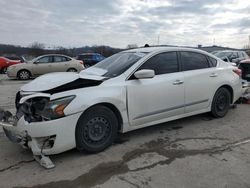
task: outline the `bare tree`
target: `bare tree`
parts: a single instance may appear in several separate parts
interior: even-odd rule
[[[30,47],[30,54],[34,56],[38,56],[43,54],[44,53],[45,45],[43,43],[35,42],[31,44]]]

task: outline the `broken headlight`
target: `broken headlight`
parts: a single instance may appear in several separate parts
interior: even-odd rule
[[[51,120],[66,116],[65,115],[64,112],[64,110],[68,105],[75,97],[75,95],[71,96],[70,96],[57,99],[50,101],[46,104],[42,112],[41,111],[41,115],[44,119]]]

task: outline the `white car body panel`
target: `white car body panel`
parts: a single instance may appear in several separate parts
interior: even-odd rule
[[[166,75],[157,75],[151,79],[147,79],[137,80],[139,79],[131,80],[126,80],[127,92],[128,108],[129,120],[132,126],[137,126],[160,119],[163,119],[170,116],[173,116],[184,113],[184,84],[176,85],[172,84],[177,80],[183,80],[183,75],[182,71],[177,73],[173,73]],[[149,91],[148,88],[152,88]]]
[[[71,149],[75,147],[75,130],[79,117],[89,108],[97,104],[108,104],[114,106],[121,115],[122,121],[120,132],[125,132],[193,115],[210,111],[214,93],[222,86],[227,86],[232,88],[233,92],[233,103],[240,97],[242,90],[241,82],[238,75],[233,72],[234,67],[213,56],[218,61],[217,67],[190,71],[185,71],[167,74],[157,75],[151,79],[129,80],[129,78],[139,66],[151,57],[158,53],[172,51],[180,51],[180,48],[149,48],[138,49],[138,52],[143,51],[150,52],[129,68],[123,73],[116,77],[108,79],[102,76],[106,71],[96,69],[84,70],[80,74],[70,73],[60,73],[44,75],[24,86],[21,89],[23,95],[28,94],[40,93],[71,82],[78,79],[85,79],[103,82],[98,85],[68,90],[48,95],[52,100],[74,95],[75,97],[64,110],[65,117],[54,120],[28,123],[22,117],[17,124],[17,128],[19,132],[27,131],[32,138],[29,145],[35,155],[39,155],[39,145],[36,138],[56,135],[56,140],[53,148],[42,151],[47,155],[56,154]],[[190,49],[185,49],[185,51],[195,52],[210,56],[212,55],[198,50]],[[174,83],[179,80],[183,82],[179,84]],[[22,97],[23,102],[29,98]],[[211,77],[213,74],[217,75]]]
[[[77,73],[67,72],[66,73],[62,72],[58,72],[56,73],[52,73],[44,75],[41,76],[25,85],[21,87],[21,90],[24,91],[28,92],[33,91],[37,92],[47,90],[52,89],[61,85],[64,84],[71,82],[79,78],[79,76]],[[61,79],[58,79],[59,78]]]

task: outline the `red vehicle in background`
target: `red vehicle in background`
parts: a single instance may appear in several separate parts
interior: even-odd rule
[[[0,56],[0,72],[5,73],[6,73],[7,69],[9,66],[21,63],[21,60],[11,60],[2,56]]]

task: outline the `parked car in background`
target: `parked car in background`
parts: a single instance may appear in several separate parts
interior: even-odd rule
[[[5,73],[7,72],[7,68],[12,65],[20,64],[22,62],[19,60],[12,60],[5,57],[0,56],[0,72]]]
[[[219,52],[218,49],[217,51],[209,52],[214,55],[215,54]]]
[[[240,80],[239,69],[206,52],[200,50],[184,48],[149,47],[129,50],[118,53],[83,71],[79,74],[69,73],[59,73],[44,75],[23,86],[17,95],[16,101],[18,120],[17,124],[2,122],[6,135],[11,139],[17,137],[20,144],[30,147],[34,155],[41,156],[60,153],[76,147],[80,151],[85,151],[93,153],[100,152],[112,144],[118,134],[153,125],[210,111],[214,117],[220,118],[226,115],[230,107],[241,95],[242,87]],[[53,167],[52,162],[48,160],[47,168]]]
[[[240,61],[247,59],[249,59],[249,56],[245,53],[247,52],[241,51],[225,50],[223,51],[219,51],[213,54],[214,55],[223,60],[224,61],[228,62],[235,63],[238,65]]]
[[[21,63],[24,63],[28,61],[24,58],[26,57],[20,56],[4,56],[7,58],[11,60],[20,60]]]
[[[250,59],[245,60],[241,61],[240,62],[238,67],[241,69],[242,73],[242,79],[247,81],[250,82]]]
[[[84,67],[83,62],[72,58],[68,56],[57,54],[48,54],[50,55],[46,55],[40,56],[34,59],[30,62],[11,66],[7,69],[7,73],[8,77],[13,78],[17,78],[21,80],[26,80],[31,78],[32,77],[36,77],[47,73],[56,72],[79,72],[84,69]]]
[[[88,67],[92,66],[101,61],[106,58],[100,54],[96,53],[84,53],[79,55],[75,58],[78,60],[82,60],[84,62],[84,66],[87,67]]]

